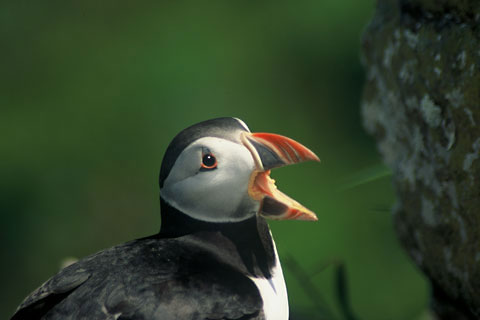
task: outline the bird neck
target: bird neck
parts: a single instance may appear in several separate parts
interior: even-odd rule
[[[259,275],[267,278],[271,278],[271,272],[276,263],[276,251],[270,231],[269,227],[265,219],[257,215],[247,219],[237,222],[229,222],[221,223],[201,221],[197,219],[192,218],[173,207],[161,198],[161,227],[158,238],[176,238],[188,235],[195,235],[199,241],[208,242],[208,246],[216,247],[219,252],[223,251],[221,247],[225,242],[224,238],[235,247],[235,253],[224,252],[224,256],[232,253],[232,259],[236,259],[233,255],[237,255],[245,267],[248,273],[255,275]]]

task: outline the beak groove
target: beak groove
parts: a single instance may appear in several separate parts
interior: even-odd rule
[[[251,133],[251,139],[273,151],[276,156],[286,165],[291,164],[302,162],[310,160],[317,161],[321,160],[310,150],[301,144],[294,140],[287,137],[275,134],[267,133]]]
[[[243,141],[251,150],[253,146],[259,158],[257,161],[261,165],[256,164],[263,170],[268,170],[279,167],[311,160],[316,161],[320,161],[320,159],[310,150],[296,141],[287,137],[275,134],[267,133],[250,133],[243,136]]]

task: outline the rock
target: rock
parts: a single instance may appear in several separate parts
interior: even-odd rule
[[[394,209],[394,220],[399,238],[410,256],[430,280],[432,287],[432,309],[440,319],[478,319],[480,315],[480,1],[430,0],[379,0],[376,12],[363,37],[363,59],[368,73],[362,110],[365,129],[374,136],[385,163],[393,170],[398,202]]]

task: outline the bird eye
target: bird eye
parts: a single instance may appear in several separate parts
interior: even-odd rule
[[[204,169],[209,169],[207,170],[215,169],[217,166],[217,161],[215,157],[210,153],[206,153],[208,154],[204,154],[202,158],[202,162],[201,167]]]

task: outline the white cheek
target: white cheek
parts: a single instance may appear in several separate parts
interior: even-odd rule
[[[255,168],[253,159],[249,151],[241,145],[224,140],[219,141],[212,152],[217,156],[218,164],[217,169],[198,173],[198,165],[194,170],[190,168],[190,173],[185,173],[182,169],[189,167],[186,160],[181,160],[176,163],[171,175],[167,179],[161,191],[162,197],[176,208],[194,218],[214,222],[228,222],[241,220],[253,215],[258,211],[259,203],[251,199],[248,194],[248,187],[250,176]],[[209,141],[211,147],[213,142]]]
[[[244,193],[236,192],[238,187],[220,177],[220,175],[215,175],[216,179],[204,178],[207,173],[201,173],[197,177],[187,179],[175,184],[171,190],[180,198],[174,197],[178,200],[176,202],[179,208],[183,209],[182,211],[194,217],[204,220],[212,221],[220,219],[222,216],[226,216],[232,208],[236,208],[240,203]]]

